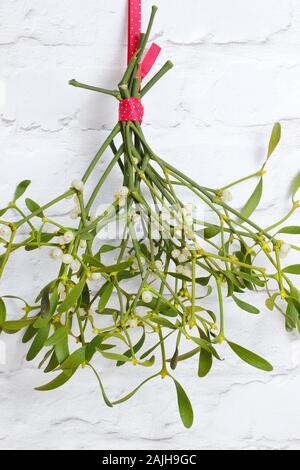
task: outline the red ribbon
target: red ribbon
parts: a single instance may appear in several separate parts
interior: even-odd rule
[[[144,112],[144,108],[139,98],[131,97],[130,98],[124,99],[120,102],[119,117],[119,121],[136,121],[140,122],[141,125],[142,123]]]
[[[141,31],[142,7],[141,0],[128,0],[128,64],[137,50]],[[140,99],[131,97],[120,101],[119,116],[119,121],[134,121],[136,120],[142,123],[144,109]],[[159,46],[153,43],[141,63],[140,70],[138,71],[138,75],[142,81],[152,68],[161,50]]]

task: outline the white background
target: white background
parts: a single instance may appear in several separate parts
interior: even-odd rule
[[[272,223],[289,208],[287,189],[300,164],[300,5],[298,0],[198,0],[173,1],[158,0],[159,11],[153,37],[163,48],[157,67],[170,57],[177,67],[145,98],[145,132],[157,152],[205,185],[217,187],[258,169],[265,155],[268,139],[273,123],[279,120],[283,128],[282,143],[272,158],[265,180],[265,192],[256,220],[264,226]],[[137,449],[300,449],[300,344],[297,336],[285,333],[282,317],[264,309],[264,297],[247,298],[262,308],[261,317],[251,316],[238,309],[229,301],[226,305],[227,329],[229,337],[267,357],[274,365],[274,373],[264,374],[238,361],[224,348],[225,361],[216,365],[212,374],[202,381],[197,376],[197,358],[180,366],[176,374],[189,393],[195,409],[195,424],[191,430],[184,430],[178,417],[174,387],[171,382],[159,380],[148,385],[131,402],[111,410],[102,403],[96,383],[88,370],[81,371],[63,389],[47,394],[35,393],[32,388],[46,381],[41,371],[24,360],[25,350],[17,336],[5,337],[7,361],[0,365],[0,448],[39,449]],[[10,199],[16,183],[25,178],[33,179],[30,196],[42,203],[64,191],[74,177],[78,178],[117,119],[117,107],[111,98],[72,88],[66,83],[71,78],[101,86],[115,87],[125,65],[126,51],[126,0],[120,0],[27,0],[1,0],[0,11],[0,181],[1,207]],[[18,293],[31,299],[55,271],[45,253],[17,256],[9,263],[5,281],[1,281],[1,294]],[[130,390],[145,375],[136,368],[116,369],[104,361],[100,365],[109,394],[113,398]],[[234,192],[234,205],[240,209],[254,182]],[[144,21],[150,10],[151,0],[144,0]],[[113,175],[112,186],[118,187],[119,182]],[[299,224],[299,213],[292,221]]]

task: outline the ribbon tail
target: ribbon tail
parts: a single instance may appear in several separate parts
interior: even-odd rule
[[[145,56],[141,64],[140,71],[141,79],[144,79],[148,73],[149,73],[156,61],[161,51],[161,49],[157,44],[153,43],[148,51]]]

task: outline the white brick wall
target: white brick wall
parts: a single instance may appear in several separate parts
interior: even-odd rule
[[[172,2],[157,0],[159,11],[154,37],[163,48],[159,63],[171,58],[177,66],[146,99],[145,131],[157,152],[205,184],[215,186],[258,168],[265,152],[268,136],[274,121],[280,120],[283,127],[283,139],[279,150],[274,154],[266,180],[266,191],[257,219],[264,223],[274,220],[288,208],[286,188],[299,168],[300,138],[300,5],[298,0],[189,0]],[[276,367],[271,376],[258,372],[237,361],[225,350],[226,362],[217,365],[208,379],[199,380],[196,375],[196,359],[178,368],[178,377],[185,385],[194,405],[196,420],[192,430],[184,430],[178,418],[173,384],[159,380],[150,384],[128,404],[112,410],[104,407],[94,380],[89,371],[82,371],[65,388],[49,394],[39,394],[31,389],[43,381],[41,373],[24,361],[24,349],[16,336],[5,337],[7,360],[3,360],[3,345],[0,350],[0,448],[43,449],[53,448],[104,449],[134,448],[179,449],[300,449],[300,410],[298,395],[300,380],[300,343],[296,336],[285,334],[281,318],[265,311],[263,297],[257,300],[264,313],[258,318],[245,315],[231,303],[227,304],[228,329],[232,338],[268,357]],[[30,176],[33,180],[31,196],[42,202],[63,191],[73,177],[80,174],[116,119],[116,104],[109,98],[68,87],[67,80],[72,78],[104,86],[114,86],[123,70],[126,54],[126,0],[63,0],[0,0],[0,132],[1,146],[0,187],[1,201],[8,199],[17,182]],[[1,281],[1,293],[13,290],[29,297],[51,273],[47,261],[37,255],[29,257],[21,253],[9,264],[5,281]],[[104,379],[111,397],[131,388],[145,371],[116,370],[104,362]],[[235,193],[235,206],[240,207],[251,187],[247,186]],[[6,87],[7,103],[1,106],[2,86]],[[153,2],[144,0],[146,14]],[[29,272],[24,276],[25,262]],[[299,215],[293,221],[299,223]]]

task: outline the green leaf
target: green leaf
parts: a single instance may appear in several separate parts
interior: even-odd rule
[[[174,382],[176,388],[178,405],[180,415],[183,423],[186,428],[190,428],[192,426],[194,417],[193,415],[193,411],[191,403],[186,393],[183,388],[178,381],[173,378],[172,378]]]
[[[254,353],[234,343],[227,341],[228,344],[234,353],[242,360],[251,366],[252,366],[258,369],[269,372],[273,371],[273,366],[267,361],[261,357]]]
[[[142,347],[145,341],[145,330],[143,330],[143,333],[140,339],[133,347],[134,354],[135,353],[137,353]],[[128,349],[124,354],[126,357],[131,358],[132,358],[132,356],[131,349]],[[118,361],[116,365],[117,367],[121,366],[126,362],[122,361]]]
[[[99,375],[92,365],[90,364],[87,365],[92,369],[92,370],[96,376],[98,381],[101,392],[105,403],[108,407],[113,407],[112,403],[111,403],[106,394],[104,387],[102,383],[102,381]]]
[[[52,355],[48,364],[44,370],[44,373],[48,373],[51,372],[56,369],[59,365],[59,364],[55,351],[52,354]]]
[[[298,172],[298,173],[294,179],[291,185],[291,187],[290,192],[293,200],[297,192],[300,187],[300,172]]]
[[[206,349],[201,348],[200,355],[199,354],[198,373],[199,378],[203,378],[207,376],[212,368],[213,360],[212,354],[205,350]]]
[[[221,360],[220,356],[219,355],[215,349],[210,343],[210,342],[204,339],[195,337],[191,337],[189,338],[202,348],[214,356],[216,359]]]
[[[18,185],[15,191],[14,197],[13,200],[15,202],[23,195],[28,187],[31,183],[31,181],[29,180],[22,180]]]
[[[120,354],[105,352],[101,351],[101,353],[104,358],[116,361],[125,362],[131,362],[131,358],[126,356],[122,354]]]
[[[2,298],[0,296],[0,328],[1,326],[5,321],[6,319],[6,306]]]
[[[113,273],[117,273],[125,270],[132,266],[133,262],[133,259],[130,260],[110,266],[103,266],[97,271],[103,272],[108,274]]]
[[[274,309],[276,299],[279,295],[279,293],[274,293],[272,296],[266,299],[265,304],[268,309],[268,310],[273,311]]]
[[[104,254],[102,253],[107,253],[115,250],[120,247],[116,246],[106,244],[103,244],[105,245],[102,245],[99,251],[99,253]]]
[[[103,265],[100,261],[100,260],[92,256],[85,254],[84,253],[82,257],[84,262],[84,263],[94,267],[99,268],[103,267]]]
[[[45,343],[46,348],[47,347],[56,345],[58,343],[68,335],[68,329],[66,326],[62,326],[58,328],[51,337],[49,337]]]
[[[288,226],[283,228],[278,231],[278,233],[289,234],[299,235],[300,233],[300,226]]]
[[[51,349],[47,351],[43,358],[40,362],[38,366],[39,369],[41,369],[45,363],[50,357],[53,353],[53,349]]]
[[[133,259],[128,260],[128,261],[109,266],[105,266],[96,258],[86,254],[83,254],[83,259],[85,263],[96,268],[98,272],[110,274],[111,273],[117,273],[122,271],[132,266],[133,262]]]
[[[201,379],[202,378],[206,377],[209,373],[212,367],[213,362],[213,358],[212,353],[203,348],[201,348],[199,356],[198,369],[198,375]],[[199,332],[201,339],[202,339],[208,342],[209,342],[209,337],[200,329],[199,328]]]
[[[101,313],[103,312],[106,306],[110,299],[114,289],[114,284],[111,282],[105,284],[103,289],[101,289],[100,298],[98,305],[98,312]]]
[[[80,280],[78,284],[73,288],[71,290],[68,294],[66,298],[59,307],[58,309],[58,313],[63,313],[67,311],[73,306],[76,304],[84,288],[86,282],[86,278],[84,275]]]
[[[177,346],[175,349],[175,351],[170,361],[170,366],[172,370],[175,370],[177,366],[178,363],[179,351]]]
[[[180,312],[170,303],[166,300],[162,298],[160,298],[159,305],[159,312],[163,315],[171,317],[176,317],[180,315]],[[153,299],[150,303],[145,303],[141,301],[138,304],[138,306],[146,307],[150,310],[155,311],[157,306],[157,299]]]
[[[289,299],[287,308],[286,313],[286,327],[287,331],[291,331],[295,328],[296,328],[299,317],[299,314],[297,309],[295,305],[294,304],[292,299]]]
[[[25,251],[29,251],[28,252],[36,250],[43,244],[49,243],[56,235],[55,233],[42,233],[38,235],[33,239],[32,238],[31,243],[37,243],[37,245],[30,246],[30,245],[25,246]]]
[[[216,236],[221,232],[221,228],[218,226],[212,225],[204,229],[204,234],[203,232],[204,239],[208,240],[215,237]]]
[[[28,197],[25,201],[27,207],[31,213],[33,213],[37,212],[36,215],[36,217],[40,217],[40,218],[44,217],[44,215],[41,208],[38,203],[29,198]]]
[[[178,362],[184,361],[190,358],[195,356],[196,354],[200,353],[200,352],[202,348],[200,347],[198,347],[183,354],[178,356],[177,361]],[[168,360],[168,362],[171,362],[171,360]]]
[[[265,281],[260,280],[257,276],[253,275],[251,275],[242,271],[239,271],[238,273],[238,277],[242,278],[242,279],[254,284],[260,287],[264,287],[265,285]]]
[[[260,178],[259,182],[251,196],[248,200],[241,212],[241,215],[246,218],[248,218],[251,216],[258,206],[260,202],[262,196],[263,188],[263,180],[264,179]]]
[[[138,362],[139,365],[143,367],[152,367],[155,362],[155,356],[152,356],[150,359],[143,362]]]
[[[26,344],[28,342],[38,333],[38,331],[32,324],[30,325],[29,325],[24,334],[22,338],[22,343]]]
[[[61,365],[62,370],[69,369],[73,369],[71,370],[77,369],[84,361],[85,363],[86,346],[83,346],[77,350],[72,353]]]
[[[280,123],[276,123],[273,128],[269,144],[267,157],[270,158],[270,157],[275,150],[279,143],[281,138],[281,127]]]
[[[8,207],[0,210],[0,217],[1,217],[7,212],[8,208]]]
[[[232,296],[232,297],[234,301],[240,308],[249,313],[254,314],[259,314],[260,312],[261,311],[252,305],[245,302],[233,295]]]
[[[1,327],[4,331],[11,332],[15,332],[19,331],[24,328],[25,328],[31,324],[35,321],[35,318],[32,318],[28,319],[24,319],[13,321],[7,321],[3,323],[2,323]]]
[[[178,328],[172,323],[168,320],[164,318],[160,317],[153,317],[155,318],[151,318],[151,321],[163,327],[168,328],[174,330]]]
[[[68,337],[69,336],[67,336],[62,339],[62,340],[55,344],[54,348],[55,352],[55,355],[59,364],[62,364],[69,356]]]
[[[46,287],[43,291],[43,292],[41,300],[41,315],[44,316],[48,316],[48,315],[50,311],[50,304],[49,291],[49,287]]]
[[[291,265],[287,267],[285,267],[282,271],[282,272],[290,274],[299,275],[300,273],[300,264],[294,264],[296,265]]]
[[[87,284],[85,284],[85,285],[82,292],[80,306],[85,309],[88,309],[90,305],[90,292]]]
[[[48,317],[43,317],[40,315],[39,315],[33,324],[33,327],[37,329],[39,329],[47,326],[49,323],[51,319],[51,317],[47,316]]]
[[[93,233],[85,232],[86,233],[79,234],[81,240],[90,241],[94,239],[94,237]]]
[[[48,391],[53,390],[60,387],[66,383],[72,377],[76,370],[72,370],[68,369],[70,370],[66,370],[49,383],[45,385],[35,388],[35,390],[40,391]]]
[[[31,361],[37,356],[44,346],[49,334],[50,326],[51,325],[47,325],[39,330],[34,339],[28,352],[26,357],[27,361]]]

